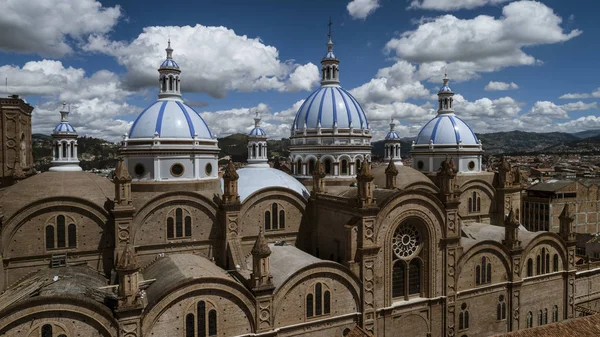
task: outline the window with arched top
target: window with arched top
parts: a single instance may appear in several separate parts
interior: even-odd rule
[[[218,320],[216,307],[208,301],[201,300],[189,308],[184,319],[185,333],[185,337],[212,337],[218,335]]]
[[[543,324],[548,324],[548,309],[546,309],[548,308],[544,309],[543,318]]]
[[[301,175],[303,174],[302,169],[302,161],[300,160],[298,160],[296,164],[296,174]]]
[[[527,276],[529,277],[533,276],[533,261],[530,257],[527,261]]]
[[[553,309],[552,318],[552,322],[558,322],[559,318],[558,307],[557,305],[554,305]]]
[[[341,160],[341,174],[343,175],[347,175],[348,173],[348,161],[346,159],[342,159],[344,160]]]
[[[68,249],[77,247],[77,228],[74,219],[61,214],[50,219],[45,226],[45,241],[47,250],[56,249]]]
[[[553,272],[558,272],[559,270],[559,259],[558,254],[555,253],[553,256]]]
[[[536,263],[537,261],[536,270],[536,274],[538,275],[545,274],[550,272],[550,254],[548,249],[544,247],[540,251],[536,257]]]
[[[481,212],[481,199],[479,193],[474,191],[471,195],[468,200],[468,212],[471,213],[477,213]]]
[[[67,337],[66,333],[64,332],[64,328],[57,325],[51,324],[43,324],[39,329],[39,336],[42,337]],[[34,334],[29,334],[29,336],[37,336]]]
[[[355,171],[358,175],[358,171],[359,173],[361,168],[361,163],[362,163],[360,159],[356,159],[355,164],[355,170],[357,171]]]
[[[543,323],[543,314],[542,310],[539,310],[538,313],[538,326],[541,326]]]
[[[271,231],[285,229],[286,223],[285,211],[282,206],[276,203],[272,203],[269,208],[265,211],[264,215],[264,219],[265,223],[264,225],[265,231]]]
[[[407,300],[411,297],[420,296],[425,296],[424,291],[426,278],[424,277],[425,273],[422,262],[427,260],[424,247],[426,242],[425,238],[425,234],[419,224],[408,221],[403,223],[396,228],[392,237],[391,244],[392,257],[391,284],[392,297],[395,299]]]
[[[531,311],[530,310],[527,314],[526,326],[527,328],[531,328],[533,325],[533,315]]]
[[[475,269],[476,280],[475,281],[476,285],[489,284],[491,283],[492,275],[492,265],[488,257],[483,256],[481,259],[481,264],[478,264]]]
[[[309,318],[322,316],[330,314],[331,310],[331,293],[328,287],[324,283],[317,282],[310,289],[305,297],[306,301],[306,317]]]
[[[311,175],[312,175],[312,174],[314,170],[315,165],[315,161],[314,159],[310,159],[308,163],[308,174]]]
[[[168,240],[188,238],[192,235],[192,220],[191,213],[187,209],[179,208],[179,207],[170,211],[167,215],[167,238]]]
[[[325,159],[324,161],[325,173],[327,174],[331,174],[333,173],[332,162],[330,159]]]
[[[468,308],[466,303],[462,303],[461,306],[459,314],[459,330],[465,330],[469,328],[470,322],[470,316]]]
[[[504,295],[500,295],[498,300],[497,307],[497,320],[505,320],[506,318],[506,304],[505,300]]]

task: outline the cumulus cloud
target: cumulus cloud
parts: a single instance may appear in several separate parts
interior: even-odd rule
[[[370,15],[378,8],[380,7],[380,0],[354,0],[347,4],[347,8],[348,12],[353,19],[366,19]]]
[[[318,84],[319,74],[318,68],[311,63],[303,65],[295,64],[291,61],[280,61],[277,48],[266,45],[258,38],[250,38],[244,35],[237,35],[233,30],[222,27],[210,27],[199,25],[194,26],[146,27],[140,35],[131,42],[109,40],[103,36],[90,37],[83,50],[103,53],[114,56],[128,70],[123,81],[130,87],[136,89],[156,85],[157,77],[156,70],[165,55],[166,42],[170,34],[174,51],[173,56],[182,69],[182,91],[205,92],[216,98],[223,98],[228,90],[232,90],[245,92],[266,90],[289,91],[307,90]]]
[[[488,5],[497,5],[511,0],[452,0],[450,1],[446,0],[413,0],[408,8],[419,9],[437,10],[444,11],[452,11],[462,9],[471,9]]]
[[[539,2],[531,1],[520,1],[510,3],[503,8],[503,15],[498,19],[483,14],[471,19],[460,19],[452,15],[445,15],[435,18],[422,20],[417,29],[403,33],[400,37],[391,39],[386,45],[384,50],[410,62],[422,64],[420,71],[423,77],[439,73],[440,68],[448,67],[455,80],[464,80],[476,77],[479,72],[493,72],[505,67],[540,64],[541,61],[523,51],[524,47],[543,44],[553,44],[567,41],[581,34],[580,30],[565,32],[561,26],[562,20],[552,9]]]
[[[531,116],[547,117],[548,118],[557,119],[568,118],[568,114],[566,110],[561,106],[559,106],[552,102],[548,101],[537,101],[531,109],[528,114]]]
[[[600,88],[597,88],[594,92],[590,93],[570,93],[563,95],[558,98],[562,99],[576,99],[595,98],[600,98]]]
[[[509,83],[503,82],[490,81],[485,87],[484,90],[487,91],[499,91],[514,90],[519,88],[518,85],[513,82]]]
[[[570,103],[562,105],[561,106],[564,110],[569,111],[584,111],[594,109],[598,109],[598,104],[597,102],[585,103],[581,101],[577,101],[579,102]]]
[[[0,31],[4,32],[0,37],[0,50],[21,53],[37,53],[43,55],[62,56],[73,51],[68,42],[70,40],[82,40],[93,34],[101,35],[110,31],[117,22],[121,14],[120,6],[108,7],[103,7],[100,2],[93,0],[58,0],[38,1],[4,0],[2,4],[2,9],[0,13]]]

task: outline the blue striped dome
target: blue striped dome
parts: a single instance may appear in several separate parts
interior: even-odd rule
[[[334,59],[336,58],[333,52],[328,52],[325,57],[327,59]]]
[[[193,138],[195,133],[200,138],[205,138],[212,139],[213,136],[206,123],[200,115],[193,109],[179,100],[158,100],[143,111],[137,118],[130,129],[129,138],[152,138],[156,132],[161,138]]]
[[[360,105],[352,95],[345,90],[338,86],[323,86],[315,91],[307,98],[299,109],[294,120],[293,129],[303,129],[305,124],[307,128],[317,128],[319,123],[322,128],[332,128],[337,121],[337,128],[349,128],[349,127],[365,129],[369,127],[366,115]]]
[[[167,59],[163,61],[160,67],[160,68],[164,68],[166,67],[179,69],[179,67],[177,63],[172,59]]]
[[[448,93],[452,92],[451,88],[447,85],[445,85],[441,87],[439,93]]]
[[[67,122],[61,122],[53,129],[53,133],[76,133],[76,131],[73,126],[72,126]]]
[[[261,128],[255,127],[249,132],[248,136],[266,136],[266,132]]]
[[[479,142],[476,136],[470,127],[460,118],[453,114],[441,114],[431,120],[422,128],[417,137],[416,144],[421,145],[430,144],[431,139],[434,145],[456,145],[462,142],[462,145],[478,145]]]
[[[386,136],[385,138],[386,140],[393,139],[400,139],[400,136],[394,131],[390,131]]]

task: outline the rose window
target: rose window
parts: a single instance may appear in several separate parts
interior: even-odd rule
[[[392,247],[393,251],[398,258],[405,258],[409,257],[413,255],[417,252],[420,247],[421,243],[421,239],[420,234],[418,230],[415,226],[405,224],[397,228],[392,239]]]

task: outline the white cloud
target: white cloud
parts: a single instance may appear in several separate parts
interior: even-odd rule
[[[558,123],[555,127],[557,131],[567,132],[571,133],[583,131],[590,130],[600,129],[600,117],[594,115],[590,115],[582,117],[562,123]]]
[[[568,118],[568,114],[566,110],[561,106],[559,106],[552,102],[548,101],[537,101],[531,109],[528,114],[531,116],[545,117],[555,119]]]
[[[62,56],[73,51],[68,43],[69,39],[81,40],[92,34],[105,34],[113,28],[121,15],[121,10],[119,6],[109,7],[103,7],[100,2],[93,0],[53,0],[39,1],[5,0],[2,4],[2,9],[0,13],[0,37],[0,50],[12,52],[27,53],[38,53],[43,55]]]
[[[521,104],[510,97],[505,97],[492,100],[488,98],[481,98],[473,102],[468,102],[461,94],[456,94],[454,97],[455,105],[455,109],[458,115],[467,118],[465,119],[483,118],[500,119],[513,118],[517,116],[521,110]]]
[[[415,8],[432,10],[449,11],[457,10],[462,9],[471,9],[488,5],[493,5],[500,4],[511,0],[413,0],[408,8]]]
[[[127,85],[133,88],[156,86],[157,76],[156,70],[165,56],[166,41],[170,35],[174,51],[173,56],[182,69],[182,91],[205,92],[214,97],[223,98],[229,90],[246,92],[263,90],[294,91],[310,89],[318,83],[319,73],[317,67],[310,63],[304,65],[294,64],[290,61],[282,62],[279,58],[279,52],[275,47],[266,45],[258,38],[250,38],[244,35],[237,35],[233,30],[222,27],[209,27],[198,25],[194,26],[146,27],[140,35],[131,42],[117,41],[110,41],[100,35],[90,38],[84,50],[104,53],[116,57],[117,61],[128,69],[124,80]]]
[[[518,85],[513,82],[509,83],[503,82],[490,81],[485,87],[484,90],[487,91],[499,91],[514,90],[519,88]]]
[[[350,15],[354,19],[365,19],[371,14],[378,8],[380,7],[380,0],[354,0],[347,4],[347,9]]]
[[[562,105],[561,108],[562,108],[567,111],[582,111],[594,109],[598,109],[598,104],[597,102],[585,103],[581,101],[577,101],[579,102],[570,103]]]
[[[542,63],[526,53],[521,48],[535,45],[565,42],[581,34],[580,29],[564,33],[561,25],[562,19],[554,13],[552,9],[539,2],[529,1],[516,1],[503,7],[503,16],[497,19],[486,15],[480,15],[472,19],[460,19],[452,15],[445,15],[435,18],[423,20],[416,30],[405,32],[398,38],[393,38],[386,44],[385,52],[394,52],[396,56],[410,62],[422,64],[419,70],[424,78],[431,78],[433,68],[437,69],[436,78],[440,74],[439,68],[448,66],[450,73],[455,80],[462,80],[476,77],[478,72],[492,72],[508,66],[533,65]],[[455,72],[461,75],[456,77]]]
[[[600,88],[597,88],[594,92],[590,93],[570,93],[563,95],[558,98],[562,99],[576,99],[595,98],[600,98]]]

